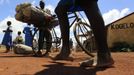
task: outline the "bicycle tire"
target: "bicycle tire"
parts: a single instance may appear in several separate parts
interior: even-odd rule
[[[89,44],[87,44],[88,45],[88,49],[86,48],[86,46],[83,45],[84,39],[86,39],[85,41],[88,39],[88,40],[90,40],[91,42],[94,42],[92,41],[93,40],[93,36],[90,36],[90,39],[89,36],[90,34],[92,35],[94,33],[92,33],[91,28],[87,23],[84,23],[84,22],[79,22],[74,25],[73,31],[75,38],[78,44],[85,53],[88,54],[89,56],[94,57],[95,55],[92,53],[93,48],[92,45]],[[81,31],[80,34],[78,33],[79,32],[79,29]],[[87,33],[87,32],[90,32],[90,34]],[[80,38],[81,35],[81,38]],[[87,31],[85,32],[85,31]],[[82,34],[81,33],[82,33]],[[87,35],[88,35],[88,36]]]
[[[55,28],[52,28],[51,35],[52,33],[52,43],[55,43],[57,48],[58,47],[61,45],[61,38],[59,37],[58,36],[55,30]]]
[[[45,37],[44,36],[43,48],[40,50],[43,57],[45,55],[48,53],[48,50],[46,49],[49,45],[50,47],[49,48],[53,47],[52,46],[52,38],[51,33],[50,35],[50,40],[49,41],[45,39],[47,38]],[[35,56],[36,54],[38,57],[38,53],[37,53],[39,50],[38,45],[40,44],[37,43],[36,49],[33,42],[32,49]],[[38,34],[39,30],[40,29],[36,29],[33,35],[33,41],[34,41],[36,35],[37,35],[36,39],[38,42],[39,36]],[[49,43],[51,44],[51,45],[46,44]]]

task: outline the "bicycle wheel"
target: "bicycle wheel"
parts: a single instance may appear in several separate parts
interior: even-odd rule
[[[61,38],[59,37],[58,36],[55,30],[55,28],[52,28],[51,35],[52,33],[52,43],[55,43],[56,48],[60,46],[61,44]]]
[[[36,29],[33,35],[33,46],[32,44],[33,53],[38,56],[39,55],[38,51],[39,52],[39,44],[43,45],[42,46],[41,50],[40,51],[41,53],[40,54],[43,56],[47,54],[50,50],[52,45],[52,38],[51,34],[46,33],[48,34],[44,34],[48,36],[45,36],[43,41],[40,43],[38,43],[39,39],[39,31],[40,30]]]
[[[56,32],[56,28],[52,28],[51,35],[52,33],[52,39],[53,47],[54,51],[56,49],[57,50],[61,44],[61,39],[60,34]]]
[[[94,39],[93,34],[91,28],[87,23],[81,22],[77,22],[79,23],[76,23],[73,30],[75,38],[78,44],[82,49],[84,51],[86,51],[84,52],[92,57],[94,57],[94,54],[92,54],[94,45],[93,41],[94,41],[93,37]]]

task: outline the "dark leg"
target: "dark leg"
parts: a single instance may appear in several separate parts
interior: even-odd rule
[[[40,56],[42,55],[41,51],[40,51],[43,47],[44,41],[44,37],[45,35],[43,30],[41,29],[40,28],[39,33],[38,46],[39,46],[38,49],[37,55]]]
[[[48,55],[50,51],[52,44],[52,37],[49,29],[45,29],[44,31],[46,40],[46,47],[47,53],[46,51],[45,55]]]
[[[92,7],[94,8],[90,8],[92,9],[90,10],[85,11],[88,18],[91,24],[95,38],[97,42],[97,47],[98,45],[99,52],[110,52],[108,49],[106,37],[106,30],[104,24],[104,22],[99,11],[100,10],[96,8],[98,7]]]
[[[6,49],[5,53],[8,53],[10,50],[10,46],[6,45]]]
[[[110,65],[113,64],[113,60],[110,53],[110,50],[108,49],[107,40],[106,30],[103,19],[101,15],[100,11],[98,7],[97,2],[93,1],[95,2],[91,2],[91,4],[88,4],[82,5],[85,10],[86,16],[87,16],[90,23],[92,27],[96,42],[98,47],[97,58],[97,65],[101,66],[106,64]]]
[[[57,59],[64,59],[68,58],[70,53],[69,44],[69,23],[67,14],[67,10],[65,9],[68,9],[64,6],[62,6],[58,5],[55,10],[56,14],[57,14],[60,26],[61,33],[62,39],[62,46],[61,51],[59,55],[57,55]]]

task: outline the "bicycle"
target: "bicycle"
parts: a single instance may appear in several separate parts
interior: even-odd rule
[[[94,39],[94,34],[93,36],[92,30],[89,24],[86,23],[86,20],[84,23],[80,17],[79,17],[77,12],[70,12],[69,11],[68,16],[71,14],[73,14],[73,16],[67,18],[70,18],[68,19],[74,18],[74,19],[70,25],[70,27],[68,28],[70,28],[74,25],[73,29],[73,33],[76,40],[78,44],[85,53],[92,57],[94,57],[94,54],[92,54],[94,47],[95,43],[93,43]],[[52,28],[52,32],[51,30],[52,34],[52,38],[51,41],[48,41],[44,39],[44,46],[42,50],[42,54],[44,54],[48,51],[46,51],[46,47],[47,45],[46,44],[47,42],[56,43],[56,49],[61,43],[61,36],[59,39],[55,30],[55,28]],[[37,32],[38,34],[38,28],[34,33],[33,37],[37,34],[38,36]],[[33,52],[36,54],[37,51],[33,49]],[[82,16],[80,13],[79,14]]]

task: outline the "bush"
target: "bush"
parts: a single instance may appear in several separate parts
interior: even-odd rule
[[[130,47],[131,51],[133,51],[134,53],[134,44],[131,44]]]
[[[134,44],[132,45],[127,44],[129,43],[123,42],[116,42],[112,44],[114,45],[113,46],[111,50],[113,52],[127,52],[134,51]]]

